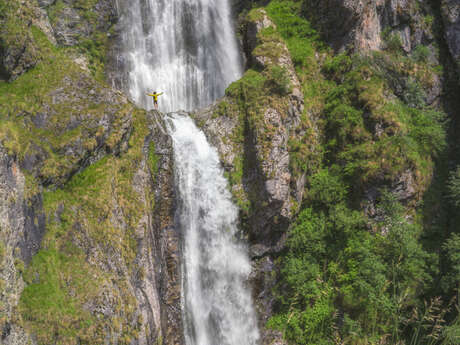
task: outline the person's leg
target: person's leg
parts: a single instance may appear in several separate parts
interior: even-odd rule
[[[158,109],[158,102],[154,102],[154,106],[157,111]]]

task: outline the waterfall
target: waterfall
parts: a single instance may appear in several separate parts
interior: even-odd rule
[[[176,181],[180,204],[178,211],[183,238],[182,251],[182,303],[185,345],[256,345],[259,338],[256,319],[247,279],[251,269],[246,247],[236,240],[238,212],[231,199],[216,150],[210,146],[205,137],[188,116],[172,113],[166,116],[168,131],[173,139]],[[152,101],[145,93],[153,91],[164,92],[159,101],[161,112],[171,112],[181,110],[191,110],[208,105],[224,94],[225,88],[242,75],[242,62],[238,48],[230,11],[229,0],[117,0],[121,41],[121,50],[117,56],[121,87],[129,92],[133,100],[139,105],[148,109],[152,109]]]
[[[184,232],[182,280],[182,293],[185,339],[187,345],[256,345],[259,338],[250,290],[245,284],[251,269],[245,246],[235,240],[238,212],[231,199],[227,181],[224,177],[217,152],[207,141],[205,136],[188,116],[177,114],[171,114],[167,122],[168,131],[173,139],[176,176],[180,198],[180,225]]]
[[[167,112],[182,110],[192,110],[206,106],[223,95],[226,87],[242,75],[242,63],[233,26],[228,0],[116,0],[120,18],[122,49],[118,57],[120,67],[126,74],[122,80],[122,88],[128,91],[135,102],[149,109],[152,109],[152,100],[145,95],[147,91],[165,92],[160,98],[160,111]]]

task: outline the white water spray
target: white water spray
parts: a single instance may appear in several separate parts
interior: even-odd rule
[[[246,285],[251,268],[246,248],[236,240],[238,210],[232,203],[227,181],[224,177],[217,152],[207,141],[205,136],[189,117],[173,113],[167,122],[169,132],[173,139],[176,176],[180,197],[180,224],[184,233],[183,256],[183,286],[182,290],[185,339],[187,345],[256,345],[259,337],[250,290]]]
[[[242,75],[242,65],[232,21],[230,7],[227,0],[117,0],[120,14],[120,23],[123,29],[121,34],[123,51],[119,54],[120,65],[126,71],[122,86],[129,91],[134,101],[148,109],[152,108],[152,100],[145,95],[147,91],[165,92],[160,98],[160,111],[167,112],[182,110],[192,110],[206,106],[223,95],[226,87]]]

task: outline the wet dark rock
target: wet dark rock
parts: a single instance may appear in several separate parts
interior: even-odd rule
[[[180,271],[181,245],[181,235],[175,221],[176,203],[176,194],[174,181],[173,152],[172,141],[166,130],[160,113],[151,110],[149,117],[152,124],[152,133],[150,139],[155,145],[155,152],[158,157],[158,171],[154,181],[155,208],[153,222],[153,231],[150,245],[154,247],[156,257],[151,272],[155,272],[158,285],[158,292],[160,301],[161,319],[161,326],[164,342],[168,344],[184,344],[181,301],[181,275]]]
[[[272,292],[274,289],[278,281],[278,274],[279,267],[275,264],[273,259],[269,256],[265,256],[259,259],[253,260],[253,273],[250,278],[251,284],[253,288],[253,298],[256,302],[256,310],[259,317],[259,328],[261,332],[261,345],[271,345],[275,344],[280,345],[287,345],[286,339],[284,340],[281,332],[266,328],[265,326],[270,317],[274,314],[275,299]]]
[[[55,3],[57,1],[55,0],[38,0],[38,3],[40,7],[46,7],[51,5]]]
[[[0,294],[0,300],[3,315],[0,325],[2,329],[2,344],[26,345],[30,343],[29,336],[19,323],[16,314],[16,309],[24,284],[22,277],[22,271],[33,255],[39,250],[44,232],[44,217],[42,206],[41,196],[37,194],[28,199],[26,195],[27,189],[25,178],[20,169],[17,161],[0,145],[0,245],[2,249],[0,253],[0,278],[3,283],[2,289],[9,292]]]
[[[403,202],[412,199],[416,194],[417,190],[417,186],[414,179],[413,173],[410,169],[403,172],[393,181],[391,190],[392,194],[396,196],[398,200]]]
[[[441,10],[444,23],[445,37],[448,46],[451,54],[455,62],[456,61],[459,73],[460,73],[460,0],[442,0],[441,4]]]
[[[0,32],[0,79],[13,81],[28,70],[36,65],[39,60],[39,56],[36,45],[30,37],[25,38],[21,41],[17,41],[15,45],[7,45],[5,41],[2,38]]]

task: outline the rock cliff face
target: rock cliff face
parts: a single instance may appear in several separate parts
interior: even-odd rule
[[[224,167],[234,177],[232,188],[240,203],[250,205],[247,222],[250,236],[255,241],[266,244],[265,250],[259,247],[260,255],[278,241],[268,234],[282,233],[293,212],[294,204],[301,193],[289,169],[288,140],[298,126],[303,110],[303,96],[300,90],[300,84],[295,72],[289,53],[284,43],[280,40],[274,43],[278,53],[274,55],[263,54],[264,49],[268,49],[273,42],[264,42],[261,32],[265,29],[274,27],[273,22],[269,19],[264,11],[258,13],[259,18],[247,22],[245,44],[249,66],[267,71],[273,66],[280,66],[284,69],[289,86],[289,90],[275,101],[257,109],[255,113],[246,113],[242,110],[233,107],[238,101],[230,94],[212,106],[192,114],[220,153]],[[238,131],[244,136],[244,140],[238,141],[236,136]],[[266,94],[267,101],[271,96]]]
[[[373,1],[351,0],[333,0],[327,1],[309,0],[303,2],[304,13],[315,25],[328,43],[337,51],[349,50],[360,53],[385,49],[398,39],[406,53],[413,53],[420,45],[427,46],[431,51],[430,59],[438,63],[440,58],[438,54],[439,45],[443,45],[444,38],[453,60],[459,65],[460,47],[459,39],[460,27],[460,4],[458,0],[443,0],[438,2],[405,0],[381,0]],[[440,9],[441,17],[437,16]]]
[[[57,343],[74,344],[83,342],[129,344],[182,343],[179,266],[179,236],[174,227],[174,193],[170,139],[161,128],[158,114],[146,113],[136,108],[119,92],[108,87],[97,75],[101,69],[84,40],[107,43],[106,39],[94,40],[95,36],[104,35],[111,25],[115,9],[111,2],[39,1],[41,8],[34,2],[0,1],[0,7],[9,9],[0,14],[1,27],[0,32],[1,73],[0,90],[0,212],[1,344]],[[55,44],[79,48],[63,52]],[[96,67],[89,71],[88,64]]]
[[[41,198],[31,199],[29,206],[25,196],[25,178],[14,158],[8,155],[4,148],[0,146],[0,246],[1,250],[0,257],[0,276],[1,288],[0,305],[2,316],[0,323],[2,331],[1,340],[2,344],[25,344],[30,342],[30,338],[18,322],[18,312],[17,307],[24,285],[22,274],[24,270],[24,264],[29,262],[32,255],[36,254],[40,246],[42,237],[44,233],[44,219],[43,214],[34,214],[41,211]]]
[[[380,0],[374,1],[350,0],[343,0],[321,1],[312,0],[305,2],[305,14],[311,18],[320,29],[327,41],[337,50],[342,50],[350,48],[360,52],[382,49],[385,45],[384,36],[395,34],[399,36],[405,51],[410,52],[418,45],[432,43],[434,39],[431,29],[431,19],[424,18],[424,13],[429,12],[429,1],[416,2],[411,0]],[[342,29],[337,30],[338,26]]]
[[[441,10],[444,23],[445,34],[445,38],[447,42],[450,52],[454,60],[457,64],[458,70],[459,75],[460,73],[460,0],[443,0],[441,3]]]

